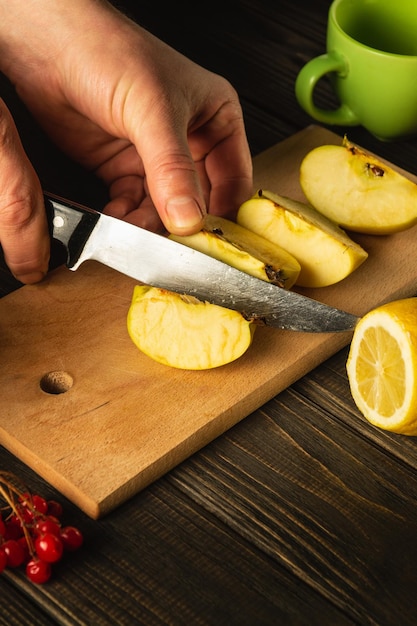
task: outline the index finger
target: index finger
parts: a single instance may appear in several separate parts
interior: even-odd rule
[[[253,194],[253,174],[252,161],[240,106],[237,99],[225,104],[210,121],[201,128],[197,129],[191,137],[190,142],[196,153],[203,148],[205,173],[208,179],[209,195],[209,212],[218,215],[234,218],[240,205]]]

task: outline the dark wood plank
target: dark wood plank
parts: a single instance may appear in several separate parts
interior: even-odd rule
[[[55,577],[43,587],[30,584],[21,572],[7,572],[2,576],[61,624],[127,625],[134,624],[158,625],[167,624],[244,626],[282,623],[305,624],[305,615],[309,615],[309,624],[320,626],[351,625],[353,621],[304,581],[264,550],[226,524],[207,502],[197,502],[177,484],[178,478],[166,476],[105,519],[95,522],[81,514],[68,502],[64,501],[64,507],[71,523],[77,523],[85,534],[85,547],[55,568]],[[0,449],[2,462],[19,473],[33,489],[62,500],[34,474],[5,451]]]
[[[0,580],[0,624],[10,626],[20,626],[24,624],[32,626],[54,626],[57,622],[48,613],[34,603],[31,598],[23,593],[15,586],[8,581],[4,575]]]
[[[170,475],[169,480],[224,521],[227,525],[256,545],[277,562],[283,564],[360,624],[395,624],[396,615],[401,614],[401,624],[414,624],[417,619],[417,608],[410,587],[416,554],[413,538],[417,528],[417,477],[414,469],[400,463],[384,450],[358,435],[356,431],[334,417],[334,411],[316,405],[291,387]],[[329,390],[330,401],[335,398]]]
[[[173,4],[164,9],[164,20],[155,11],[154,3],[146,2],[138,4],[132,0],[124,0],[117,4],[151,31],[197,62],[211,70],[226,76],[236,88],[241,99],[252,153],[257,154],[311,123],[311,119],[299,106],[295,97],[294,87],[296,76],[304,64],[313,57],[325,51],[327,15],[331,0],[282,0],[278,2],[270,0],[225,0],[198,6],[191,0],[181,3],[181,17],[178,17],[177,5]],[[348,132],[350,139],[417,174],[415,140],[382,143],[360,127],[350,127],[339,132]],[[336,101],[327,81],[322,80],[316,90],[317,104],[324,106],[336,105]]]
[[[352,430],[357,431],[358,437],[368,440],[409,467],[413,472],[417,471],[417,438],[389,432],[371,425],[359,411],[355,405],[349,389],[349,385],[346,373],[346,363],[349,347],[338,353],[319,368],[313,371],[311,375],[297,382],[293,387],[310,403],[317,404],[323,410],[331,414],[336,421],[340,421],[349,426]]]
[[[152,589],[158,586],[158,611],[169,601],[169,605],[188,607],[189,613],[204,609],[206,623],[235,623],[224,605],[213,613],[204,603],[205,595],[193,594],[194,608],[179,581],[204,581],[205,594],[211,599],[224,592],[234,605],[243,608],[249,623],[267,623],[272,614],[296,620],[307,614],[306,600],[313,598],[317,609],[320,595],[341,611],[337,623],[342,623],[343,613],[355,624],[391,624],[400,610],[403,625],[416,623],[417,611],[408,584],[416,556],[413,541],[416,525],[416,473],[411,467],[401,465],[385,451],[363,438],[331,407],[340,387],[328,390],[324,409],[316,393],[316,403],[304,395],[305,378],[297,384],[301,391],[291,388],[102,522],[98,538],[96,522],[83,520],[89,542],[87,554],[80,554],[62,578],[49,587],[62,608],[72,606],[88,618],[88,598],[93,592],[102,611],[109,612],[110,619],[122,618],[106,605],[119,604],[129,584],[126,579],[121,590],[114,584],[128,573],[136,588],[143,583],[142,595],[136,597],[140,608],[134,619],[142,618],[146,592],[143,569],[152,580]],[[301,614],[295,613],[293,583],[298,579],[297,588],[305,602],[296,605]],[[253,595],[251,569],[256,572],[256,590],[261,589],[263,614],[260,610],[258,593]],[[281,613],[283,596],[288,601],[287,612]],[[100,579],[100,594],[94,584],[95,575]],[[320,618],[323,625],[325,612],[321,608]],[[277,586],[283,592],[277,597]]]

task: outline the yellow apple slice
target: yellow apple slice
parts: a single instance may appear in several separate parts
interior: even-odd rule
[[[235,360],[244,354],[251,344],[255,328],[254,324],[244,318],[241,313],[190,297],[146,285],[139,285],[135,287],[127,318],[128,333],[134,344],[146,355],[158,362],[175,368],[191,370],[204,370],[219,367]]]
[[[417,185],[413,182],[376,158],[372,156],[345,140],[343,145],[325,145],[315,148],[306,155],[301,164],[300,171],[300,183],[307,200],[319,211],[347,230],[370,234],[388,234],[407,229],[417,222]]]
[[[188,236],[180,236],[171,234],[169,237],[183,244],[224,262],[233,267],[261,279],[288,289],[293,286],[300,272],[300,263],[287,251],[249,230],[227,219],[210,214],[206,216],[203,228],[198,233]]]
[[[253,231],[275,244],[283,247],[299,261],[302,268],[295,284],[305,287],[323,287],[339,282],[355,270],[368,256],[367,252],[332,221],[306,204],[276,194],[269,191],[259,190],[255,196],[242,204],[238,211],[237,222],[244,227]]]

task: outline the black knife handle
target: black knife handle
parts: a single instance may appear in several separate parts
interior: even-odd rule
[[[46,210],[50,234],[52,238],[60,242],[64,245],[67,257],[66,264],[69,268],[73,267],[78,260],[87,240],[98,221],[100,217],[100,213],[91,209],[49,193],[44,193],[45,206]]]

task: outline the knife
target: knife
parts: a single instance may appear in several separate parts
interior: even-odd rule
[[[85,260],[95,260],[133,278],[142,283],[168,290],[193,296],[201,300],[239,311],[247,318],[277,328],[308,332],[330,332],[353,331],[358,321],[358,317],[249,275],[207,255],[160,235],[51,194],[44,193],[45,204],[52,237],[65,246],[67,258],[66,265],[71,270],[76,270]]]

